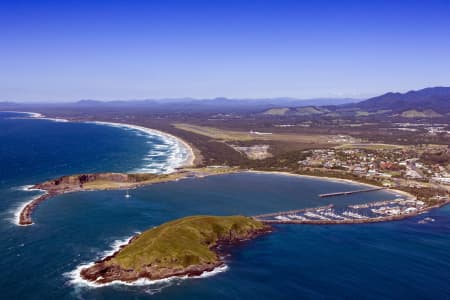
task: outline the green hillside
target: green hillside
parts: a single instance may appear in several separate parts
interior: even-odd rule
[[[223,240],[229,242],[245,239],[253,234],[254,232],[265,228],[264,224],[251,218],[240,216],[229,216],[225,217],[209,216],[194,216],[180,219],[166,223],[143,233],[134,241],[119,252],[110,262],[119,266],[124,269],[132,269],[138,272],[143,267],[149,265],[160,265],[166,268],[186,267],[191,265],[208,264],[218,262],[217,254],[211,249],[219,241]]]

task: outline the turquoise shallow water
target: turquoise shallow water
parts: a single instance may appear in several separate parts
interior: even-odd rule
[[[328,204],[331,200],[317,198],[318,193],[353,188],[346,184],[287,176],[252,174],[225,175],[167,183],[131,190],[131,198],[125,199],[124,191],[88,192],[63,195],[42,204],[36,211],[34,217],[35,225],[28,227],[17,227],[12,221],[14,207],[31,197],[34,193],[21,191],[17,187],[64,174],[105,171],[127,171],[142,167],[149,148],[162,141],[148,143],[148,137],[136,136],[135,132],[90,124],[59,123],[36,120],[6,120],[0,116],[0,246],[0,286],[2,299],[242,299],[250,298],[269,299],[448,299],[450,295],[448,280],[450,276],[450,207],[433,211],[426,215],[436,219],[435,223],[417,224],[424,216],[398,222],[377,224],[326,226],[285,225],[276,227],[273,233],[230,249],[230,255],[225,259],[229,270],[207,278],[171,281],[152,285],[136,286],[117,285],[99,288],[90,288],[73,280],[69,273],[80,265],[98,259],[118,241],[124,240],[135,233],[178,217],[196,214],[253,214]],[[382,191],[333,199],[336,205],[383,199],[395,196]]]

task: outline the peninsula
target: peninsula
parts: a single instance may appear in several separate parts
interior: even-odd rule
[[[396,220],[399,213],[402,218],[415,215],[426,210],[448,204],[450,200],[450,185],[448,185],[450,149],[446,146],[432,144],[424,145],[403,145],[367,142],[362,138],[357,138],[346,134],[326,136],[322,134],[307,135],[303,132],[291,132],[259,136],[260,131],[243,131],[243,124],[238,126],[242,130],[233,130],[182,123],[171,118],[162,123],[160,116],[153,122],[148,123],[151,118],[133,120],[108,114],[100,116],[95,115],[82,117],[63,114],[44,116],[36,113],[30,117],[42,119],[47,118],[63,118],[70,121],[92,122],[114,126],[126,127],[144,132],[156,132],[161,135],[167,134],[168,138],[178,140],[177,144],[189,150],[189,160],[183,163],[194,167],[170,170],[170,174],[139,174],[109,173],[70,175],[36,185],[32,187],[46,192],[25,205],[20,212],[19,225],[30,225],[32,212],[40,203],[54,196],[70,192],[134,188],[145,185],[189,178],[243,171],[272,172],[305,176],[322,177],[328,180],[347,180],[370,185],[367,191],[388,188],[399,194],[405,191],[407,198],[414,198],[419,202],[398,207],[397,203],[390,205],[398,208],[392,212]],[[268,144],[269,155],[261,157],[249,157],[243,149],[251,149],[263,142]],[[386,217],[384,213],[370,213],[370,218],[350,218],[350,223],[390,220],[392,216]],[[343,219],[331,221],[341,224]],[[283,219],[277,221],[286,221],[287,216],[282,215]],[[300,147],[293,149],[292,143]],[[156,131],[147,127],[156,127]],[[243,119],[236,119],[239,124]]]
[[[103,284],[115,281],[131,282],[143,278],[155,280],[178,276],[197,276],[221,266],[224,264],[219,247],[223,245],[232,244],[251,239],[271,230],[270,226],[264,224],[252,218],[241,216],[191,216],[166,223],[133,237],[130,242],[114,254],[103,259],[80,271],[82,278],[98,284]]]
[[[21,210],[19,216],[19,225],[29,225],[33,224],[32,219],[32,214],[39,204],[51,198],[63,194],[84,191],[112,190],[123,189],[132,189],[142,186],[179,180],[189,178],[201,178],[206,176],[229,173],[239,171],[235,168],[230,168],[206,167],[204,168],[192,168],[180,169],[175,172],[168,174],[134,173],[109,173],[81,174],[65,176],[39,183],[32,186],[28,189],[40,190],[44,191],[44,193],[26,204]]]

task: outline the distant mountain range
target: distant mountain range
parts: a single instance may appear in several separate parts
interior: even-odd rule
[[[297,107],[315,105],[319,106],[332,105],[337,105],[353,103],[360,101],[360,99],[346,98],[327,98],[305,99],[300,99],[284,97],[274,98],[250,99],[242,99],[219,97],[218,98],[208,99],[180,98],[158,99],[134,100],[121,100],[109,101],[87,100],[81,100],[75,103],[78,105],[83,105],[87,106],[92,105],[123,105],[156,106],[154,105],[163,106],[168,104],[173,105],[190,105],[214,107],[227,107],[231,106],[238,107],[276,107],[281,105],[286,106],[299,106]]]
[[[326,105],[322,106],[316,105],[308,107],[278,107],[267,110],[262,114],[271,115],[286,115],[309,116],[325,115],[328,116],[353,116],[358,117],[377,116],[397,116],[405,118],[438,118],[446,116],[450,116],[450,87],[433,87],[404,93],[388,93],[362,101],[354,103],[346,103],[339,105]]]
[[[406,93],[389,93],[376,97],[351,105],[358,108],[370,111],[389,110],[396,112],[401,112],[409,110],[425,111],[426,110],[433,110],[440,113],[446,113],[450,112],[450,87],[433,87],[431,88],[427,88],[415,91],[410,91]]]
[[[153,112],[170,113],[202,112],[211,113],[250,113],[263,111],[272,108],[281,106],[300,107],[315,105],[321,106],[326,105],[337,105],[354,103],[361,100],[349,98],[328,98],[306,99],[300,99],[284,97],[276,98],[252,99],[233,99],[221,97],[220,98],[208,99],[181,98],[159,99],[131,100],[125,100],[103,101],[87,99],[69,103],[24,103],[0,102],[0,107],[9,107],[13,106],[18,108],[23,107],[30,108],[40,106],[76,109],[115,108],[132,108],[147,109]]]
[[[82,100],[70,105],[89,107],[140,107],[144,109],[150,109],[154,112],[162,112],[177,113],[184,112],[229,113],[250,113],[263,111],[272,108],[281,106],[300,107],[315,105],[323,106],[324,105],[333,105],[350,104],[359,101],[358,99],[340,99],[331,98],[309,99],[281,98],[251,99],[233,99],[220,97],[212,99],[195,99],[191,98],[169,99],[161,99],[113,101]]]
[[[290,116],[319,117],[323,116],[334,117],[378,117],[432,118],[450,117],[450,87],[434,87],[403,93],[388,93],[362,101],[358,99],[344,98],[332,98],[300,99],[284,97],[257,99],[233,99],[221,97],[212,99],[179,98],[171,99],[124,100],[108,101],[86,100],[70,103],[27,103],[0,102],[0,107],[25,106],[29,107],[38,105],[71,107],[76,108],[84,107],[88,108],[103,107],[139,107],[152,109],[152,111],[171,112],[224,112],[259,113],[266,116]]]

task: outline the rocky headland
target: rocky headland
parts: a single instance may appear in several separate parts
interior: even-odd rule
[[[36,198],[25,205],[20,212],[19,217],[19,225],[29,225],[33,224],[31,216],[35,208],[41,203],[52,197],[67,193],[86,191],[111,190],[120,189],[130,189],[142,186],[166,182],[175,181],[187,178],[199,178],[207,176],[236,172],[239,170],[233,168],[192,168],[180,169],[173,173],[167,174],[133,173],[135,174],[123,173],[107,173],[85,174],[70,175],[61,177],[36,184],[29,188],[31,190],[40,190],[44,192],[42,195]]]
[[[136,236],[126,245],[112,255],[96,262],[91,266],[81,270],[81,278],[97,284],[103,284],[115,281],[131,282],[140,279],[158,280],[176,276],[197,276],[221,266],[224,264],[220,250],[220,246],[238,243],[242,241],[252,239],[271,230],[271,227],[251,218],[243,216],[193,216],[172,221],[146,231]]]
[[[101,173],[97,174],[83,174],[66,176],[36,184],[29,189],[34,190],[40,190],[45,193],[36,198],[23,207],[19,216],[19,225],[31,225],[32,223],[31,215],[35,208],[41,203],[52,197],[71,192],[100,190],[117,189],[133,188],[141,185],[172,180],[182,176],[182,173],[175,173],[168,175],[142,174],[108,173]]]

